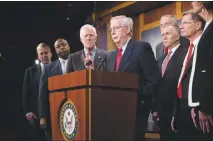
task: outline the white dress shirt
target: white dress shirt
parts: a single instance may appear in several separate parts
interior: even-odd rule
[[[66,73],[67,64],[68,60],[65,60],[61,58],[59,58],[59,59],[61,66],[61,67],[63,74]]]
[[[131,39],[130,37],[122,47],[122,53],[121,51],[122,55],[122,57],[126,49],[130,39]]]

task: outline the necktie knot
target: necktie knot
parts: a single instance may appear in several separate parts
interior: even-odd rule
[[[168,54],[168,47],[165,47],[164,50],[164,54]]]
[[[122,53],[123,49],[121,48],[119,48],[119,53]]]
[[[190,48],[193,48],[194,46],[194,44],[192,42],[190,45]]]
[[[172,54],[172,50],[170,50],[169,52],[168,50],[168,55],[171,55]]]

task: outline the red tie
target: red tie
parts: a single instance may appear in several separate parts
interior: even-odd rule
[[[116,66],[116,73],[118,71],[119,65],[122,57],[122,53],[123,49],[121,48],[120,47],[117,55]]]
[[[164,49],[164,53],[165,55],[168,54],[168,47],[165,47]]]
[[[173,51],[169,51],[169,52],[164,60],[162,64],[162,72],[161,70],[162,74],[162,78],[164,75],[165,71],[170,59],[172,52]]]
[[[181,77],[179,84],[177,88],[177,95],[181,100],[182,96],[182,80],[187,67],[188,67],[188,65],[193,53],[193,48],[194,46],[192,42],[189,47],[188,52],[186,58],[185,64],[183,65],[184,69],[184,70]]]

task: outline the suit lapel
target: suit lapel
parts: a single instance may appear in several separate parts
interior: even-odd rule
[[[116,63],[118,51],[117,49],[115,52],[114,50],[111,54],[111,58],[110,56],[111,64],[110,62],[111,66],[110,64],[111,71],[116,71]]]
[[[119,65],[118,72],[121,72],[124,66],[127,62],[128,61],[130,56],[131,56],[133,47],[134,47],[134,45],[132,41],[132,39],[130,39],[128,44],[127,45],[126,49],[122,57],[121,61]]]
[[[52,71],[54,71],[51,73],[56,74],[63,74],[61,67],[60,60],[58,59],[53,67],[54,67]]]
[[[96,48],[96,52],[94,58],[94,68],[96,69],[99,63],[100,63],[101,57],[101,53],[98,48],[97,50]]]
[[[39,65],[37,65],[36,70],[36,80],[39,84],[40,81],[41,71],[41,66]]]
[[[157,60],[160,71],[162,70],[162,64],[166,56],[164,53],[161,57],[160,56],[158,60]]]
[[[170,59],[166,68],[164,75],[165,76],[171,66],[172,62],[177,59],[178,59],[178,53],[180,50],[182,46],[180,45],[175,51],[171,58]]]

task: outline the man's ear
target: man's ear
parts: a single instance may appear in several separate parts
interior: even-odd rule
[[[130,27],[127,27],[127,34],[130,34],[131,32],[131,31]]]
[[[202,24],[199,20],[196,24],[196,30],[202,30]]]

